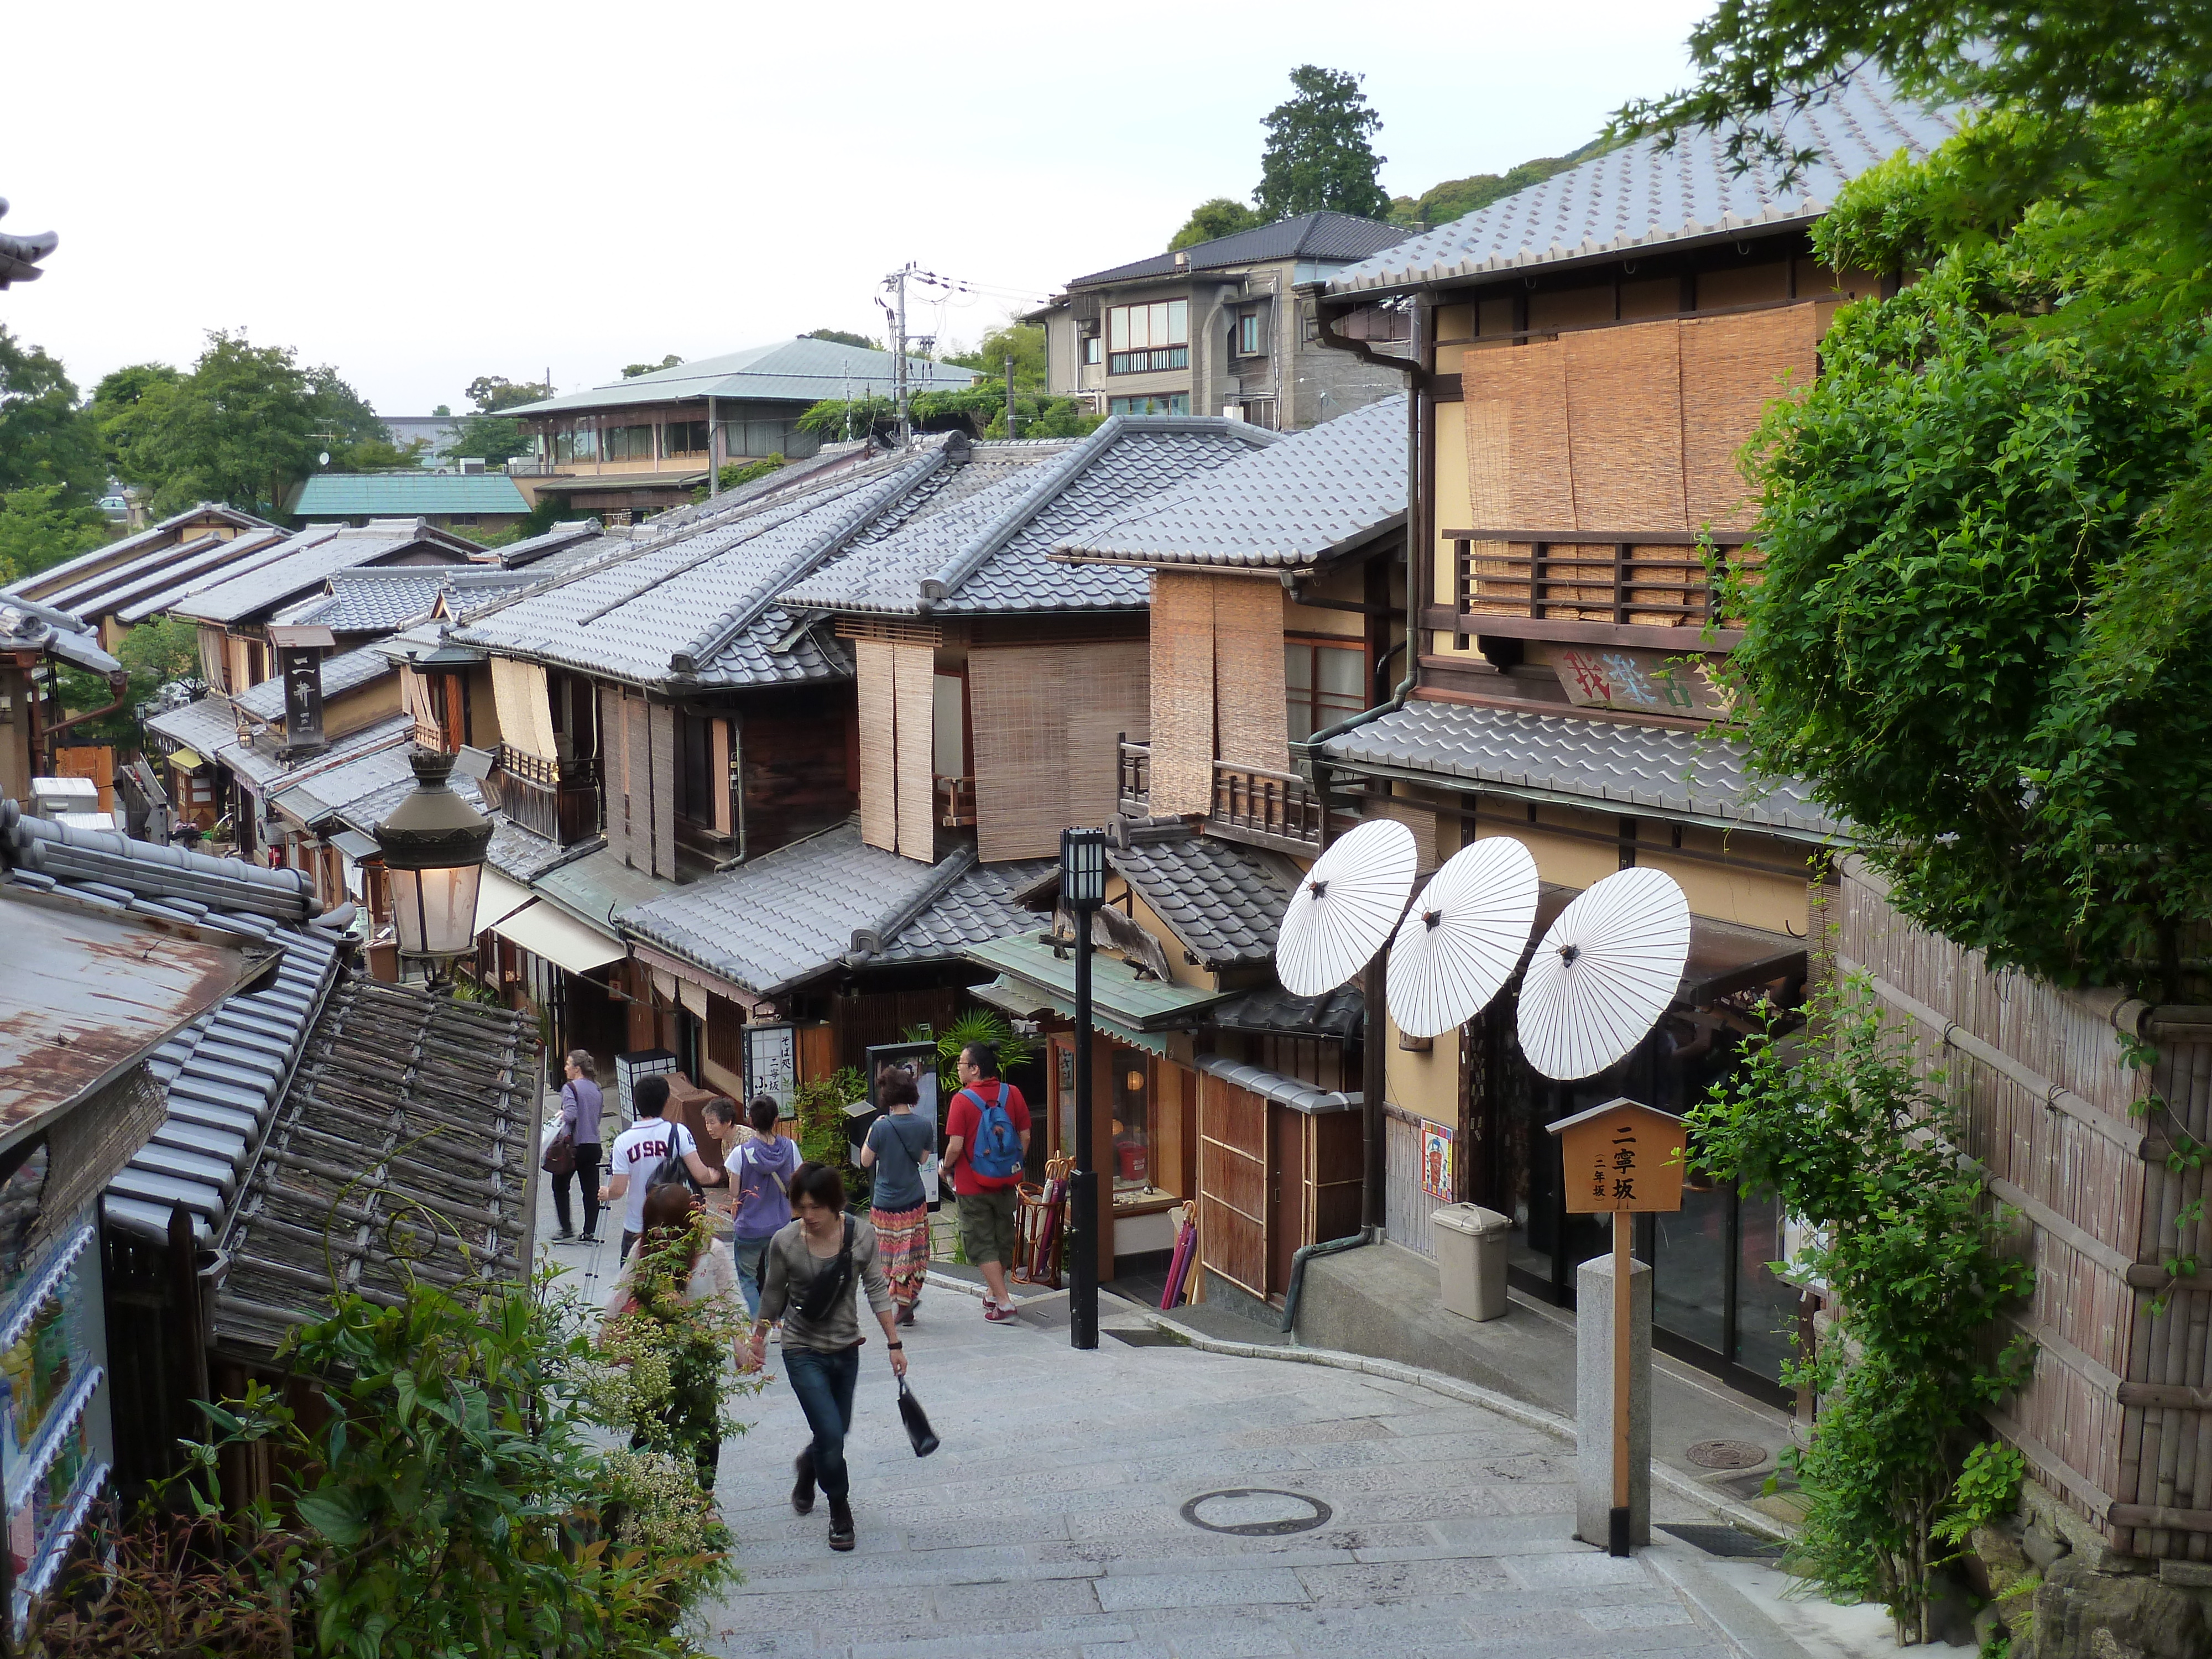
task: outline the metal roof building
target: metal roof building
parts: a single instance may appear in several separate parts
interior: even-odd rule
[[[531,506],[504,472],[423,472],[413,473],[319,474],[306,480],[295,494],[289,510],[304,521],[420,516],[437,521],[456,518],[520,518]]]
[[[752,402],[781,402],[807,405],[827,399],[889,395],[895,384],[896,360],[893,353],[804,337],[694,362],[503,410],[502,416],[526,419],[567,413],[585,413],[635,405],[715,399]],[[917,357],[907,359],[909,389],[915,392],[963,388],[976,379],[968,369]]]

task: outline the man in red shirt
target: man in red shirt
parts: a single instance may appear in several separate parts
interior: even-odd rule
[[[990,1322],[1006,1322],[1017,1318],[1007,1285],[1007,1266],[1015,1260],[1017,1190],[1023,1175],[1018,1162],[1010,1174],[985,1175],[972,1162],[985,1106],[1001,1105],[1018,1137],[1020,1151],[1025,1156],[1030,1139],[1030,1115],[1019,1090],[1000,1079],[994,1048],[978,1042],[963,1048],[956,1064],[961,1087],[949,1107],[944,1166],[952,1180],[963,1242],[969,1261],[980,1267],[987,1285],[983,1314]]]

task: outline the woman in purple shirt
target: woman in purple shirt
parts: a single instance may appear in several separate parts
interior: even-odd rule
[[[729,1183],[738,1198],[732,1227],[732,1245],[739,1286],[750,1314],[757,1315],[761,1297],[763,1257],[771,1238],[793,1218],[787,1187],[799,1164],[796,1143],[776,1132],[779,1109],[774,1098],[763,1095],[752,1100],[747,1112],[755,1133],[728,1163]]]
[[[586,1050],[570,1050],[564,1060],[565,1082],[561,1091],[562,1121],[572,1136],[574,1151],[574,1171],[554,1177],[554,1195],[558,1227],[556,1241],[596,1244],[599,1200],[600,1122],[604,1099],[595,1079],[593,1059]],[[580,1239],[572,1230],[570,1182],[580,1181],[585,1228]]]

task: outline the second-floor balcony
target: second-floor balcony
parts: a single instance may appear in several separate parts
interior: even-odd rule
[[[1741,636],[1720,610],[1721,577],[1731,563],[1756,562],[1745,533],[1518,529],[1444,530],[1442,538],[1450,543],[1453,605],[1431,605],[1422,613],[1421,626],[1453,633],[1462,647],[1474,635],[1601,644],[1726,649]],[[1715,567],[1706,565],[1705,549],[1711,549]]]
[[[554,762],[502,743],[498,748],[492,777],[498,793],[500,808],[517,825],[565,847],[599,832],[599,801],[596,760],[568,758]]]
[[[1300,775],[1216,759],[1212,763],[1212,792],[1205,823],[1208,831],[1226,838],[1299,856],[1316,856],[1322,846],[1322,800],[1310,783]],[[1152,745],[1124,738],[1119,744],[1117,799],[1120,811],[1128,817],[1150,817]],[[1340,830],[1348,822],[1340,815]]]

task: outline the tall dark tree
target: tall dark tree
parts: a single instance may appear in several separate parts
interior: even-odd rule
[[[1252,195],[1264,222],[1318,210],[1333,210],[1379,220],[1386,218],[1392,204],[1376,178],[1385,158],[1376,155],[1370,141],[1382,123],[1360,91],[1361,76],[1308,64],[1291,71],[1294,94],[1262,120],[1269,136],[1262,160],[1262,179]]]
[[[554,395],[550,382],[514,382],[499,376],[483,375],[471,381],[465,390],[480,414],[496,414],[505,409],[547,398]]]
[[[124,457],[137,436],[147,406],[147,395],[155,387],[173,385],[183,377],[179,370],[167,363],[149,362],[124,366],[103,377],[94,389],[89,410],[109,465],[119,476],[129,479]]]
[[[668,354],[658,363],[642,362],[626,365],[621,371],[623,379],[632,379],[680,366],[685,360],[678,354]]]
[[[820,328],[800,335],[796,337],[819,339],[869,349],[884,349],[882,343],[861,334],[832,328]]]

